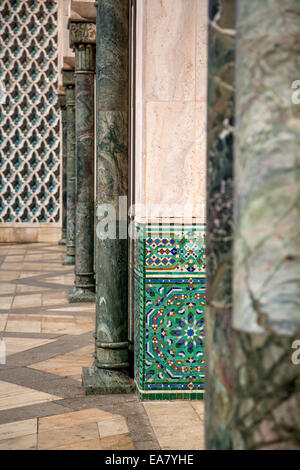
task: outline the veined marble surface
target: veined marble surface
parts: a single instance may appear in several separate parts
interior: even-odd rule
[[[203,216],[203,209],[197,206],[205,204],[206,156],[206,114],[207,16],[208,7],[207,0],[143,0],[137,3],[137,38],[136,143],[136,202],[146,205],[145,213],[139,216],[151,215],[151,205],[161,204],[166,210],[161,216],[168,217],[170,213],[170,205],[181,205],[178,216],[185,215],[184,204],[191,204],[193,208],[192,217]]]

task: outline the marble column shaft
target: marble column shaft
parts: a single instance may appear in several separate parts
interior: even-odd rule
[[[128,188],[128,117],[129,31],[129,12],[127,0],[102,0],[97,7],[97,44],[96,67],[97,105],[97,163],[96,194],[97,208],[102,204],[111,204],[118,212],[119,196],[126,196]],[[127,240],[113,239],[101,239],[96,235],[96,335],[95,362],[92,368],[83,370],[83,382],[86,393],[124,393],[133,391],[133,383],[128,375],[128,265]],[[102,221],[100,215],[95,222]],[[117,237],[119,223],[117,220]]]
[[[61,137],[62,153],[62,201],[61,207],[62,213],[62,238],[58,244],[65,245],[67,240],[67,117],[66,98],[65,94],[59,94],[58,98],[58,102],[61,112],[61,127],[62,133]]]
[[[67,126],[67,240],[66,247],[67,245],[66,256],[63,261],[63,264],[68,265],[75,265],[75,89],[74,72],[68,70],[63,72],[63,83],[66,89]]]
[[[75,47],[75,77],[76,125],[76,197],[75,252],[75,286],[69,297],[70,302],[85,302],[94,301],[95,284],[94,265],[94,140],[95,136],[94,127],[94,85],[95,63],[95,24],[90,22],[77,20],[76,22],[70,21],[70,37],[71,45]]]
[[[232,325],[232,256],[233,184],[234,91],[235,55],[235,0],[210,0],[209,7],[210,26],[209,31],[208,108],[207,183],[207,264],[206,272],[207,286],[206,331],[206,350],[205,354],[207,370],[205,391],[206,421],[206,449],[230,449],[232,445],[230,427],[232,416],[233,370]]]
[[[299,245],[300,209],[299,199],[300,187],[300,106],[292,86],[294,81],[300,79],[300,4],[298,0],[262,2],[258,0],[238,0],[236,56],[236,124],[234,189],[235,195],[234,280],[234,303],[233,318],[235,359],[234,405],[235,409],[233,439],[234,449],[300,449],[300,366],[293,362],[295,340],[300,346],[300,276]]]

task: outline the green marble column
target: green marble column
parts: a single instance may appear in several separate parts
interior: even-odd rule
[[[69,302],[90,302],[95,300],[94,248],[94,140],[95,136],[94,127],[94,89],[95,57],[96,25],[90,20],[70,20],[70,46],[75,48],[75,73],[76,133],[76,211],[75,234],[75,287],[69,295]]]
[[[259,0],[238,0],[236,56],[236,124],[234,189],[235,193],[234,280],[234,300],[233,319],[235,359],[234,409],[235,413],[233,436],[234,449],[300,449],[300,366],[293,362],[293,342],[300,339],[300,246],[299,242],[300,212],[299,196],[300,192],[300,105],[293,98],[292,83],[300,78],[300,4],[298,0],[263,2]]]
[[[59,91],[58,98],[58,105],[61,111],[61,127],[62,133],[61,137],[62,153],[62,190],[62,202],[61,206],[62,214],[62,237],[58,244],[62,245],[66,245],[67,239],[67,120],[66,97],[65,92],[63,89]]]
[[[128,97],[129,17],[128,0],[101,0],[97,6],[97,52],[96,56],[97,116],[97,160],[96,193],[97,209],[103,204],[110,204],[116,208],[118,215],[119,196],[126,196],[128,188]],[[119,239],[100,239],[96,235],[96,322],[95,345],[95,361],[93,367],[83,369],[83,386],[86,394],[107,393],[125,393],[133,391],[133,381],[129,378],[128,371],[129,364],[128,359],[128,265],[127,240]],[[102,221],[99,214],[95,221]]]
[[[75,265],[75,83],[74,72],[70,70],[63,70],[63,84],[66,89],[67,126],[67,232],[66,255],[63,261],[64,265]]]
[[[232,330],[231,324],[232,318],[232,256],[233,184],[233,151],[235,44],[235,0],[209,0],[209,46],[208,95],[207,186],[207,266],[206,274],[207,282],[206,333],[206,360],[207,370],[205,391],[206,421],[206,449],[230,449],[232,445],[230,427],[232,416],[233,371]]]

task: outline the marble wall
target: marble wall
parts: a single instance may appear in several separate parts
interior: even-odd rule
[[[136,172],[135,176],[136,186],[135,201],[146,206],[146,211],[140,208],[137,212],[142,221],[146,217],[148,222],[152,220],[156,221],[160,217],[200,217],[199,224],[205,221],[205,212],[202,204],[205,200],[205,176],[206,140],[205,136],[206,120],[206,78],[207,56],[207,0],[151,0],[142,0],[137,3],[136,100]],[[152,205],[161,205],[161,210],[156,214]],[[170,211],[170,205],[176,205],[176,209]]]
[[[58,242],[61,236],[61,228],[57,226],[52,226],[55,224],[43,224],[43,226],[35,227],[32,225],[23,224],[20,227],[16,226],[8,226],[11,224],[5,224],[5,226],[0,226],[0,243],[25,243],[48,242]]]

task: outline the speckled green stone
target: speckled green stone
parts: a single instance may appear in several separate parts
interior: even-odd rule
[[[235,42],[235,0],[210,0],[209,7],[210,26],[215,21],[219,28],[209,27],[208,131],[207,164],[207,266],[206,270],[207,284],[206,331],[206,349],[205,353],[207,369],[205,389],[206,423],[206,449],[230,449],[232,445],[230,425],[232,417],[233,369],[232,330],[231,324],[232,314],[232,243],[233,197],[233,151]]]

